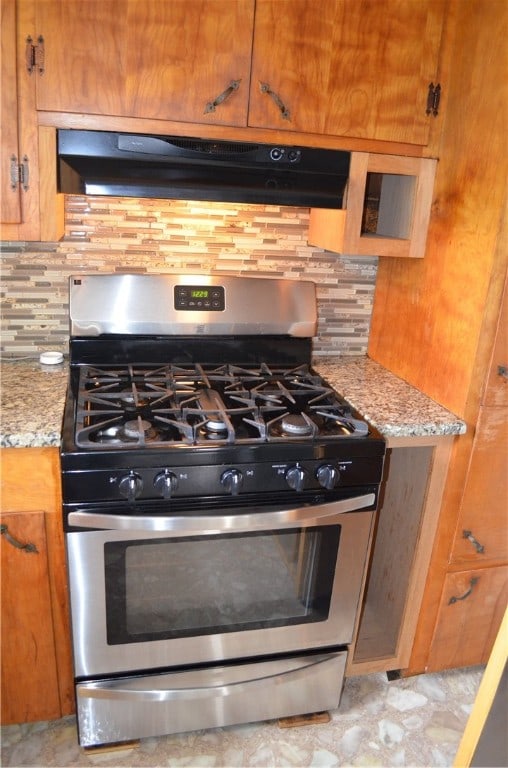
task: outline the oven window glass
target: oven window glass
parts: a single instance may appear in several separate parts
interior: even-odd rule
[[[340,525],[271,532],[105,543],[105,562],[107,633],[108,644],[118,644],[265,628],[327,620],[339,547]]]

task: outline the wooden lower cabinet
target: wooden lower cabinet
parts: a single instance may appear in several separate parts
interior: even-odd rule
[[[61,714],[58,684],[54,631],[52,618],[45,519],[45,513],[40,511],[31,513],[15,512],[2,515],[1,562],[2,575],[1,594],[2,616],[1,641],[2,646],[1,669],[2,698],[1,703],[1,724],[9,724],[56,718]]]
[[[0,451],[2,486],[1,543],[1,566],[2,572],[1,595],[1,721],[2,725],[58,718],[74,711],[74,697],[66,571],[62,523],[58,448],[7,448]]]
[[[408,663],[414,638],[432,550],[439,508],[453,437],[441,436],[437,437],[401,437],[389,438],[376,525],[364,591],[363,603],[347,668],[347,674],[351,676],[404,668]]]
[[[440,604],[437,622],[429,653],[427,668],[429,672],[448,668],[463,667],[487,663],[508,602],[508,565],[490,568],[476,569],[447,574]]]
[[[481,567],[502,562],[508,562],[508,543],[507,524],[508,502],[508,407],[484,407],[480,410],[460,512],[451,555],[451,562],[454,566],[469,567]]]

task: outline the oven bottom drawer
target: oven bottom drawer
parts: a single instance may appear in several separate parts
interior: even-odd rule
[[[270,719],[337,708],[340,700],[347,654],[345,650],[332,653],[310,655],[235,665],[192,670],[163,674],[79,683],[76,687],[79,736],[81,746],[90,746],[134,739]]]

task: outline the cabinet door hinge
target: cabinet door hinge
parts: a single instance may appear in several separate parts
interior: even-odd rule
[[[41,76],[44,72],[45,55],[44,46],[44,39],[42,35],[40,35],[35,43],[31,36],[27,37],[26,42],[25,57],[27,70],[29,74],[32,74],[36,69]]]
[[[13,154],[10,159],[10,173],[11,189],[16,190],[19,184],[25,192],[29,189],[29,160],[27,156],[23,156],[22,162],[18,164],[18,158]]]
[[[439,83],[435,85],[431,82],[429,85],[428,90],[426,111],[426,115],[433,115],[435,118],[438,114],[441,95],[441,86]]]

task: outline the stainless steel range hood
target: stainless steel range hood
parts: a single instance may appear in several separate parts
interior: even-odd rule
[[[58,188],[63,193],[154,198],[167,198],[312,207],[341,208],[349,170],[350,152],[295,146],[219,141],[167,136],[79,130],[58,130]]]

